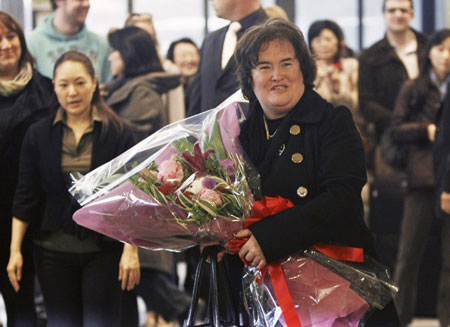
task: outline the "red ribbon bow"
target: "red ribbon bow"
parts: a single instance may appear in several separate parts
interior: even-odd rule
[[[276,297],[282,311],[283,316],[288,327],[302,327],[301,323],[287,285],[286,280],[280,262],[276,261],[269,264],[261,270],[261,276],[255,280],[261,282],[268,268]],[[270,197],[264,196],[262,200],[254,202],[253,211],[254,217],[249,217],[244,226],[244,230],[253,224],[266,217],[285,210],[294,206],[291,201],[280,196],[274,197]],[[342,246],[322,244],[315,244],[313,248],[334,259],[350,261],[363,262],[363,249]],[[225,246],[233,253],[238,254],[240,249],[249,238],[242,239],[234,239],[228,242]],[[242,259],[245,265],[251,265],[243,257]]]

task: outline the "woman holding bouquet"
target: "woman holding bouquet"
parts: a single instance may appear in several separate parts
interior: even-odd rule
[[[24,262],[21,249],[24,235],[30,225],[34,226],[35,262],[47,312],[48,326],[119,326],[120,285],[116,279],[122,280],[122,289],[132,289],[139,280],[139,265],[136,247],[107,239],[101,235],[78,226],[71,218],[78,204],[71,197],[67,190],[71,182],[70,173],[77,172],[84,174],[117,156],[134,144],[134,139],[119,117],[105,104],[99,94],[98,84],[91,61],[84,55],[75,51],[68,51],[55,62],[53,86],[59,102],[59,108],[56,113],[32,126],[26,133],[22,148],[19,172],[19,179],[14,200],[11,252],[7,269],[10,281],[15,290],[19,292]]]
[[[250,113],[241,130],[240,141],[261,176],[262,196],[281,196],[293,202],[293,207],[268,217],[237,233],[236,238],[250,238],[239,250],[239,256],[255,267],[260,269],[269,263],[310,247],[318,243],[332,244],[363,248],[366,254],[376,257],[372,237],[364,224],[361,190],[366,181],[365,155],[363,145],[349,110],[344,106],[335,107],[319,96],[313,89],[316,69],[301,31],[293,24],[283,19],[271,19],[264,24],[250,29],[239,41],[235,55],[238,65],[238,75],[244,95],[250,102]],[[367,322],[367,326],[399,326],[398,319],[392,300],[383,310],[375,312]]]

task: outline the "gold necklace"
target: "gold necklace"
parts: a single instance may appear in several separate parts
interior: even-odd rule
[[[263,113],[263,119],[265,128],[266,136],[266,140],[268,140],[276,135],[277,131],[277,129],[272,133],[274,134],[270,134],[269,131],[267,120],[265,115]]]

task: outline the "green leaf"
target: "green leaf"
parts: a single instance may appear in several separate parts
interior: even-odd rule
[[[179,139],[172,142],[173,145],[178,151],[180,153],[186,152],[193,153],[193,148],[194,144],[183,138],[184,139]]]
[[[209,201],[201,199],[198,199],[197,201],[198,205],[210,215],[213,216],[210,218],[217,216],[217,209],[215,205]]]
[[[217,116],[215,120],[210,135],[208,144],[210,148],[214,149],[218,160],[223,160],[227,159],[227,153],[223,143],[220,131],[220,127],[217,120]],[[208,148],[204,148],[205,152]]]

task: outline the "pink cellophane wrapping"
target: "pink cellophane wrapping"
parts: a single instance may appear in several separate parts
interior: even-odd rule
[[[200,239],[221,240],[228,240],[233,237],[233,233],[239,231],[242,227],[243,222],[238,220],[232,220],[222,217],[217,217],[209,222],[199,226],[179,223],[175,219],[175,214],[180,220],[187,215],[178,207],[161,205],[130,182],[126,182],[104,196],[80,209],[74,214],[73,218],[78,224],[116,239],[140,246],[156,249],[162,249],[175,250],[187,248],[197,245]]]
[[[366,313],[370,306],[367,302],[350,289],[350,282],[312,260],[301,255],[293,255],[281,263],[282,268],[289,291],[303,327],[357,327],[360,320]],[[247,301],[252,302],[255,312],[253,312],[255,322],[258,326],[273,327],[280,323],[286,326],[283,316],[274,292],[270,275],[266,274],[260,285],[252,278],[253,274],[249,274],[245,283],[249,283],[246,289]]]
[[[113,238],[132,244],[153,249],[161,249],[179,251],[196,245],[203,241],[215,241],[226,242],[232,239],[234,233],[242,229],[243,223],[250,212],[253,202],[253,197],[248,187],[246,172],[248,168],[238,138],[240,131],[240,120],[245,119],[240,104],[241,98],[240,94],[235,94],[223,104],[212,110],[167,126],[152,135],[118,157],[91,172],[76,182],[69,191],[83,207],[74,214],[73,219],[80,225]],[[183,160],[183,153],[190,153],[198,160],[209,149],[214,149],[213,162],[228,165],[233,162],[233,175],[221,175],[220,179],[223,183],[212,180],[217,186],[204,186],[210,194],[221,194],[223,203],[233,203],[233,208],[239,208],[235,216],[236,210],[231,210],[232,215],[220,215],[222,208],[230,208],[217,205],[217,215],[211,214],[209,221],[200,220],[192,221],[196,211],[186,212],[178,200],[171,199],[166,203],[152,196],[141,186],[136,184],[136,178],[140,178],[141,183],[149,183],[140,175],[144,170],[148,170],[153,161],[159,171],[164,161],[174,160]],[[202,178],[212,179],[220,175],[212,175],[208,170],[198,171],[187,171],[184,165],[184,178],[182,184],[178,184],[172,192],[178,198],[179,194],[187,192],[192,185],[203,185]],[[201,149],[202,153],[189,152],[187,145],[180,147],[180,142],[184,144],[197,144]],[[197,194],[188,193],[190,200],[202,196],[201,192]]]

